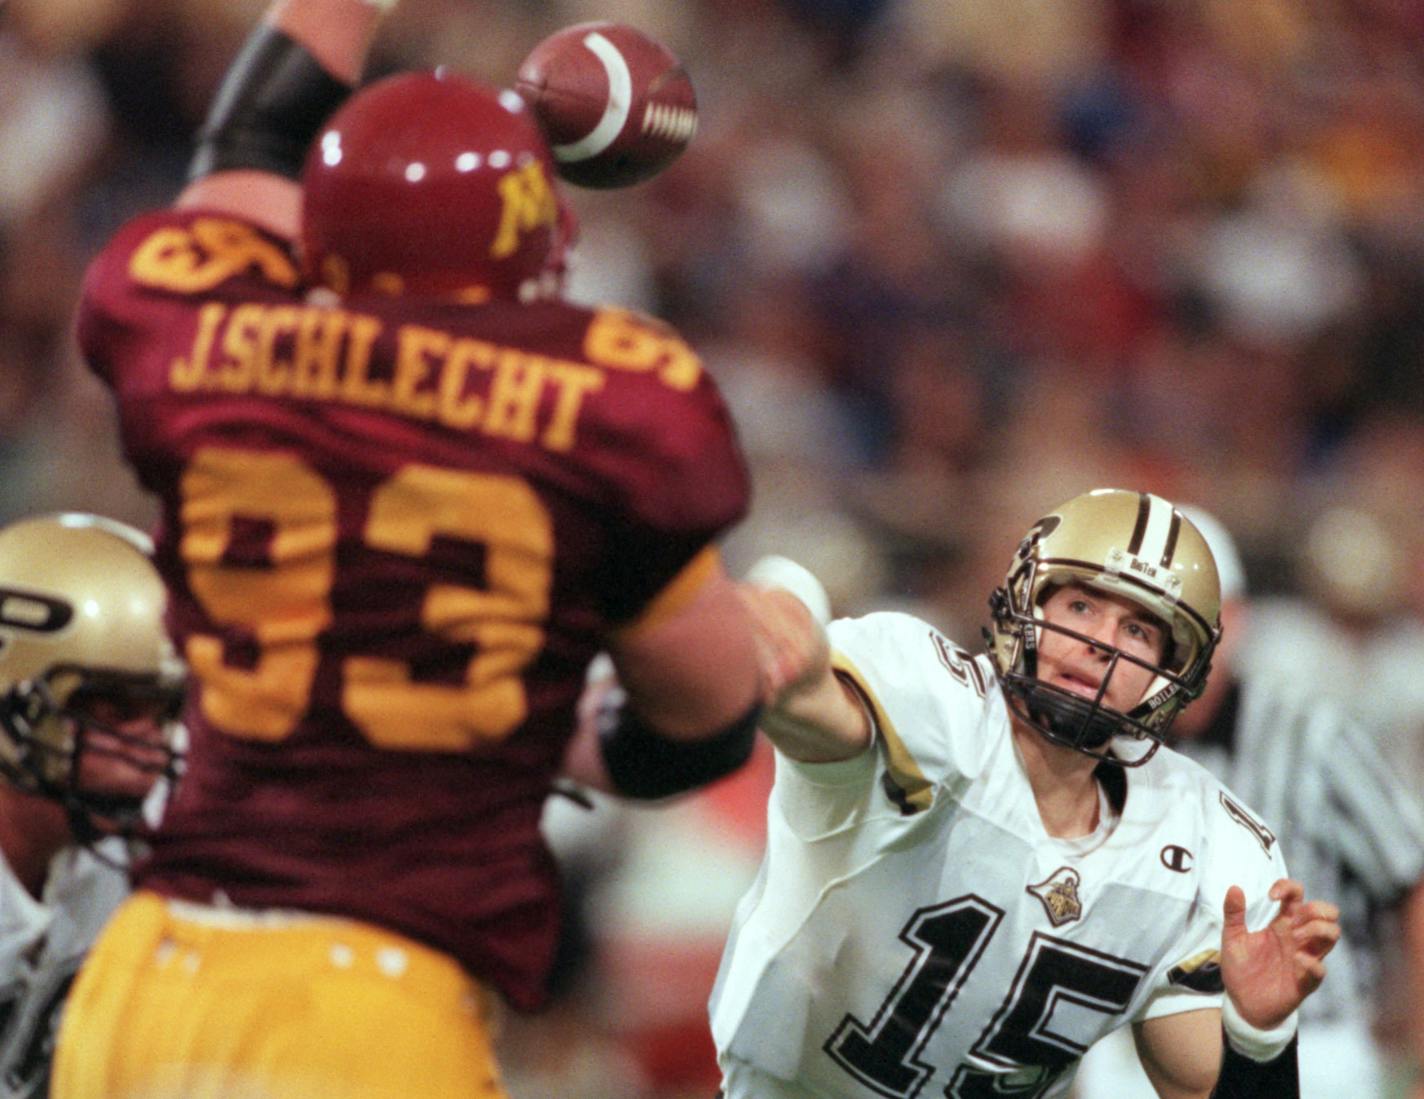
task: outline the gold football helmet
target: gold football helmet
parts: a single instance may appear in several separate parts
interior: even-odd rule
[[[164,628],[166,597],[163,582],[150,559],[151,545],[145,535],[123,524],[89,514],[67,513],[24,519],[0,529],[0,772],[17,787],[56,799],[65,805],[81,839],[130,830],[139,823],[142,800],[160,775],[173,780],[178,764],[178,716],[184,693],[185,673]]]
[[[993,622],[985,637],[1012,710],[1053,741],[1097,756],[1112,741],[1107,758],[1131,767],[1149,760],[1181,707],[1201,693],[1220,634],[1220,586],[1215,562],[1203,535],[1172,504],[1152,494],[1100,488],[1071,499],[1037,521],[1020,544],[1005,581],[989,598]],[[1168,637],[1162,662],[1156,665],[1044,620],[1042,606],[1052,591],[1066,583],[1076,583],[1133,601],[1164,624]],[[1108,656],[1107,667],[1095,699],[1076,695],[1037,678],[1037,657],[1045,628],[1087,642]],[[1140,701],[1125,713],[1105,704],[1109,681],[1123,661],[1137,664],[1153,674]]]

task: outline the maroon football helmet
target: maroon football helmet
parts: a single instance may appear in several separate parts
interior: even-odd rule
[[[559,193],[547,144],[523,100],[513,91],[502,92],[443,70],[385,78],[356,93],[329,121],[311,148],[303,173],[304,203],[301,244],[308,281],[344,295],[369,291],[392,294],[413,293],[471,301],[543,298],[557,293],[574,222]]]

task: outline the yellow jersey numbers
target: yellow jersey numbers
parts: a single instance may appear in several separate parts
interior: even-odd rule
[[[458,751],[511,734],[529,711],[521,674],[542,649],[553,572],[554,536],[551,518],[537,495],[520,478],[411,464],[379,483],[371,493],[362,540],[366,547],[412,559],[424,557],[437,536],[480,545],[486,557],[482,587],[432,581],[422,599],[419,615],[421,630],[454,646],[475,647],[460,685],[417,683],[404,661],[354,653],[341,661],[341,710],[372,744],[382,748],[423,751]],[[188,639],[185,655],[202,686],[203,715],[231,736],[270,742],[281,741],[295,730],[309,706],[320,657],[319,637],[331,621],[338,529],[336,490],[299,456],[208,446],[196,452],[181,480],[183,536],[179,545],[192,592],[215,624],[241,627],[256,646],[255,660],[228,662],[222,637],[198,633]],[[255,565],[227,559],[238,520],[270,526],[264,562]]]
[[[130,259],[129,274],[138,283],[159,289],[188,294],[208,292],[235,275],[254,270],[268,281],[285,288],[295,288],[299,279],[298,271],[287,252],[246,223],[220,218],[197,218],[188,227],[170,226],[153,233],[134,251]]]

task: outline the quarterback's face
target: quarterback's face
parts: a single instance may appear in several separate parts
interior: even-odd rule
[[[1053,591],[1043,604],[1043,620],[1091,639],[1092,644],[1050,629],[1042,630],[1038,660],[1039,680],[1091,700],[1096,698],[1110,665],[1111,654],[1106,645],[1148,664],[1159,665],[1165,653],[1166,631],[1160,620],[1129,600],[1080,585],[1068,584]],[[1132,709],[1142,698],[1154,675],[1151,671],[1131,661],[1119,660],[1108,681],[1103,703],[1122,714]]]

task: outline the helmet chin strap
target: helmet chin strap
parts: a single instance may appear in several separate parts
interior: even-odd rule
[[[1041,682],[1035,677],[1011,673],[1003,677],[1004,689],[1011,711],[1051,742],[1074,750],[1098,760],[1126,767],[1136,767],[1146,763],[1156,752],[1161,742],[1156,737],[1140,735],[1136,723],[1103,704],[1101,698],[1089,699]],[[1117,737],[1149,740],[1149,746],[1140,756],[1129,758],[1102,750]]]
[[[1035,681],[1023,685],[1022,695],[1026,709],[1034,724],[1058,743],[1094,754],[1122,731],[1120,720],[1098,700],[1091,700]]]

